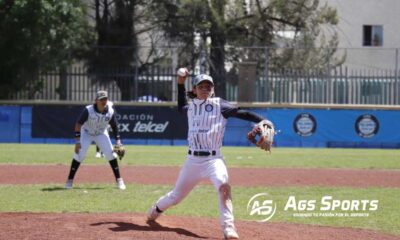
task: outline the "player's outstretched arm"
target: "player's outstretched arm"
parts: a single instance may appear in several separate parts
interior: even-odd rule
[[[239,109],[234,117],[244,120],[253,122],[258,123],[260,122],[265,119],[261,116],[253,112],[241,109]]]
[[[227,101],[223,99],[220,100],[221,108],[221,112],[224,117],[227,118],[233,117],[248,121],[258,123],[265,119],[261,116],[253,112],[241,109]]]
[[[178,94],[178,111],[182,113],[186,113],[188,103],[187,103],[185,86],[184,84],[189,73],[187,69],[185,68],[181,68],[177,70]]]
[[[273,123],[265,119],[261,116],[253,112],[245,110],[240,109],[237,107],[231,104],[225,100],[221,99],[221,110],[222,115],[226,118],[233,117],[248,121],[257,123],[251,131],[247,135],[248,140],[253,143],[258,147],[268,152],[271,152],[271,148],[273,143],[275,132]],[[257,141],[256,136],[260,136]]]

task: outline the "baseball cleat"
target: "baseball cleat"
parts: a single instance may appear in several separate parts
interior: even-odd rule
[[[102,156],[103,155],[99,152],[97,152],[95,156],[97,158],[101,158]]]
[[[72,179],[68,179],[65,185],[65,189],[72,189],[73,185],[73,180]]]
[[[157,211],[157,208],[155,204],[154,206],[152,206],[149,210],[147,214],[147,220],[150,221],[155,221],[162,213]]]
[[[121,190],[125,190],[126,188],[126,184],[125,186],[124,182],[122,178],[118,178],[117,181],[117,187]]]
[[[234,227],[226,227],[223,232],[224,232],[224,238],[227,239],[239,239],[239,237]]]

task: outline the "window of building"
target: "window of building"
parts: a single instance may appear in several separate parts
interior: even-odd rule
[[[363,46],[383,46],[383,26],[377,25],[364,25],[363,28]]]

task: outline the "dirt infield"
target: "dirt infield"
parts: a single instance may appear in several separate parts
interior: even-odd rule
[[[156,225],[145,223],[145,214],[108,213],[0,213],[0,239],[55,239],[59,240],[70,239],[115,239],[119,240],[132,239],[165,239],[169,240],[186,239],[222,239],[222,234],[217,219],[173,216],[163,216]],[[328,169],[251,168],[229,168],[231,183],[235,186],[334,186],[367,187],[375,186],[396,188],[400,188],[400,171],[392,170],[362,170]],[[384,240],[400,239],[400,237],[362,229],[329,227],[284,223],[261,223],[246,221],[236,221],[237,228],[242,239],[253,239],[298,240],[313,239],[326,240],[330,239],[367,240],[377,239]],[[45,184],[52,183],[61,184],[65,182],[69,167],[62,165],[35,166],[5,165],[0,165],[0,184]],[[153,184],[174,184],[179,172],[179,167],[152,167],[122,166],[121,171],[126,183]],[[113,178],[112,172],[108,166],[95,166],[83,165],[77,174],[75,183],[110,183]]]
[[[165,239],[169,240],[186,239],[222,239],[222,234],[216,219],[205,218],[162,216],[157,223],[149,224],[145,222],[145,216],[141,214],[93,214],[79,213],[75,214],[37,213],[0,213],[0,220],[1,226],[0,239],[39,239],[41,240],[52,239],[62,240],[67,239],[98,239],[109,240],[146,239]],[[340,228],[284,223],[258,223],[254,222],[236,221],[238,231],[242,239],[250,240],[277,239],[305,240],[303,239],[336,240],[346,239],[351,240],[390,240],[399,239],[398,237],[367,230],[344,228]]]
[[[400,188],[400,171],[396,170],[365,170],[343,169],[310,169],[288,168],[229,168],[230,182],[235,186],[342,186],[366,188],[367,187],[377,187]],[[64,183],[69,170],[69,166],[59,165],[38,166],[4,165],[0,165],[0,184],[31,184]],[[179,167],[121,166],[121,173],[126,183],[153,184],[174,184],[179,172]],[[89,183],[93,182],[102,183],[109,183],[113,178],[112,172],[109,166],[104,165],[100,166],[87,165],[83,165],[80,169],[77,174],[75,183]]]

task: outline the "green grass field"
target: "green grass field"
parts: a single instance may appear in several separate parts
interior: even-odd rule
[[[145,185],[127,184],[127,191],[120,191],[110,184],[79,184],[69,191],[64,190],[61,185],[51,184],[41,185],[0,185],[0,212],[128,212],[143,213],[162,195],[171,189],[172,185]],[[242,220],[255,220],[248,215],[246,207],[249,200],[256,193],[265,192],[274,197],[274,201],[282,208],[290,194],[300,199],[319,199],[326,194],[338,199],[379,199],[379,207],[377,211],[371,212],[369,217],[342,217],[297,218],[288,212],[278,211],[271,221],[280,222],[287,222],[370,229],[400,235],[400,189],[392,188],[365,188],[367,189],[336,187],[239,187],[233,186],[233,195],[236,218]],[[339,149],[306,149],[280,148],[274,149],[272,155],[268,155],[254,148],[232,147],[225,147],[223,151],[229,166],[241,167],[293,167],[316,168],[398,169],[400,169],[400,152],[395,150]],[[62,164],[69,165],[72,155],[73,145],[11,144],[0,144],[0,164]],[[152,146],[127,146],[127,155],[121,164],[126,165],[181,165],[185,158],[185,147]],[[212,186],[200,185],[181,204],[169,210],[166,214],[177,215],[218,217],[217,196]],[[105,164],[104,160],[94,158],[94,146],[89,152],[86,164]]]
[[[280,208],[270,221],[277,222],[287,222],[344,227],[353,227],[377,230],[393,234],[400,235],[400,215],[398,207],[400,203],[400,189],[384,189],[374,188],[362,189],[315,187],[253,187],[255,188],[233,186],[234,209],[236,219],[245,220],[257,220],[249,216],[246,208],[249,200],[253,195],[262,192],[266,192],[274,198]],[[111,212],[121,212],[144,213],[161,196],[170,190],[173,186],[161,185],[140,185],[128,184],[125,191],[118,190],[113,185],[97,184],[84,184],[78,185],[71,191],[64,190],[61,185],[22,185],[18,186],[8,185],[0,185],[0,212]],[[336,217],[302,218],[295,218],[288,212],[282,211],[289,195],[293,195],[300,199],[319,199],[326,194],[338,199],[379,199],[379,207],[377,211],[371,212],[369,217],[340,218]],[[194,191],[181,203],[175,207],[168,210],[167,215],[179,215],[209,217],[218,217],[217,195],[213,187],[201,185],[196,187]]]
[[[313,168],[346,168],[369,169],[400,169],[400,151],[396,150],[366,149],[336,149],[314,148],[275,148],[270,155],[254,147],[224,147],[222,151],[229,166],[238,167],[290,167]],[[73,145],[41,144],[0,144],[0,164],[62,164],[69,165],[73,155]],[[150,165],[177,166],[182,165],[185,159],[187,148],[183,147],[159,146],[138,146],[126,145],[127,153],[122,163],[128,165]],[[88,152],[87,159],[85,159],[85,164],[104,164],[104,160],[94,158],[95,152],[94,145]]]

